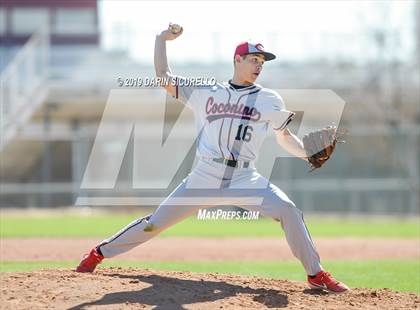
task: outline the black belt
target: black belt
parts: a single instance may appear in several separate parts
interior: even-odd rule
[[[248,161],[241,161],[233,160],[222,158],[213,158],[212,160],[214,161],[228,166],[231,167],[238,168],[236,167],[243,166],[240,168],[247,168],[250,166],[250,162]],[[242,165],[238,164],[240,163],[244,163]]]

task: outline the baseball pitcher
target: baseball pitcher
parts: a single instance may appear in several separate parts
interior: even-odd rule
[[[279,222],[284,231],[288,243],[294,255],[300,260],[308,275],[307,279],[309,286],[337,293],[347,292],[349,288],[344,284],[334,279],[321,265],[319,256],[304,221],[302,213],[283,191],[257,172],[254,163],[264,140],[269,130],[274,130],[278,144],[293,155],[306,161],[315,169],[320,167],[329,159],[337,141],[336,128],[331,126],[312,133],[304,137],[303,142],[286,128],[295,114],[287,110],[281,97],[274,91],[263,87],[255,83],[262,71],[264,63],[275,59],[275,55],[265,50],[262,44],[249,42],[240,43],[236,48],[233,57],[233,76],[229,81],[215,85],[197,86],[186,83],[186,78],[175,75],[169,69],[166,52],[166,42],[178,38],[183,32],[182,26],[171,25],[156,37],[154,62],[156,75],[164,81],[168,79],[173,82],[162,85],[168,93],[194,112],[198,136],[197,149],[197,164],[191,172],[151,215],[136,220],[109,238],[101,242],[84,257],[77,268],[76,272],[93,272],[97,265],[105,258],[110,258],[127,251],[151,239],[170,226],[197,212],[199,208],[226,205],[236,205],[252,211],[256,211]],[[201,199],[199,204],[186,203],[193,197]],[[180,203],[185,199],[185,204]]]

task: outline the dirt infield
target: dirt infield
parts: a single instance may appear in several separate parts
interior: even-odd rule
[[[285,239],[279,238],[156,238],[124,254],[117,257],[121,260],[160,261],[219,261],[234,260],[253,261],[294,259]],[[361,239],[355,238],[333,239],[317,238],[316,245],[323,259],[420,259],[420,249],[418,245],[418,239],[412,240],[386,239]],[[99,242],[99,239],[74,239],[52,238],[1,238],[0,257],[6,261],[44,261],[79,260],[82,254]]]
[[[306,284],[301,282],[230,275],[193,273],[185,272],[168,272],[134,269],[109,268],[100,270],[92,274],[80,274],[67,270],[46,270],[27,273],[5,273],[1,274],[2,288],[1,301],[2,309],[43,309],[47,308],[62,309],[200,309],[262,309],[273,308],[308,309],[420,309],[420,296],[415,294],[394,292],[388,289],[354,289],[349,293],[337,295],[307,289]]]

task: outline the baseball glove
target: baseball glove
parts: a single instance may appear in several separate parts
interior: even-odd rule
[[[322,167],[331,156],[335,149],[337,143],[345,141],[340,139],[343,138],[337,134],[337,126],[329,126],[316,131],[311,132],[303,137],[302,140],[311,168],[311,171]]]

